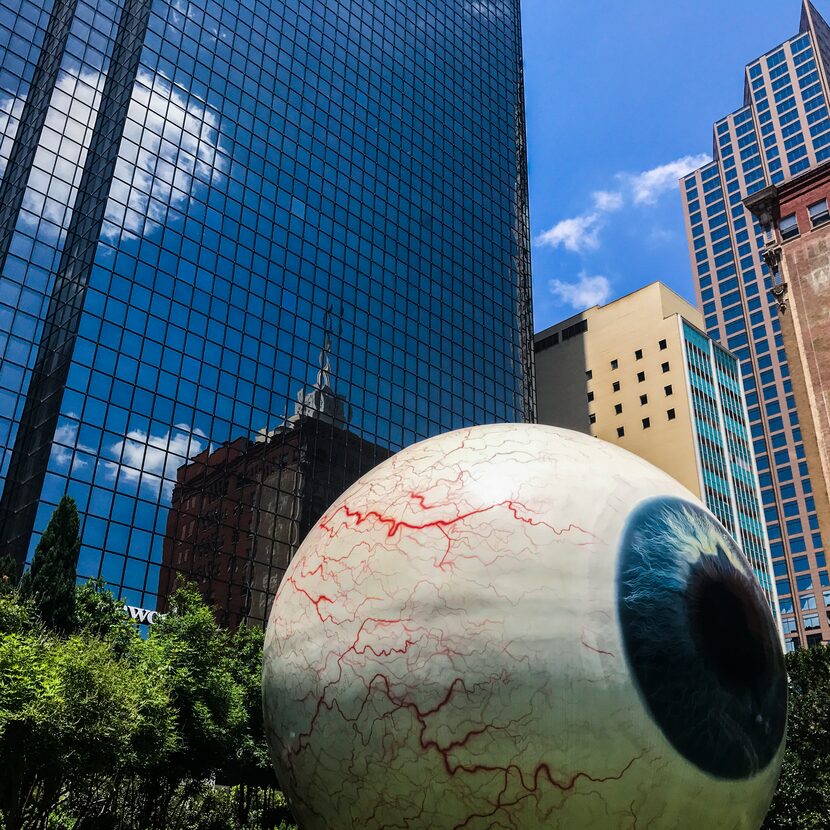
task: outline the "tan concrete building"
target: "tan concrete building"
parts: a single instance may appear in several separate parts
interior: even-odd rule
[[[738,360],[703,332],[703,317],[693,306],[657,281],[614,302],[589,309],[535,335],[538,421],[576,430],[613,442],[662,468],[704,501],[741,545],[752,564],[772,608],[777,610],[772,570]]]

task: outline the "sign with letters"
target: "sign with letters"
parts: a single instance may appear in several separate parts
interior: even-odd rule
[[[124,609],[132,619],[140,624],[147,624],[152,625],[160,618],[166,616],[156,611],[125,605]]]

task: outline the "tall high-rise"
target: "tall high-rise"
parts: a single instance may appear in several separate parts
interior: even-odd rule
[[[358,471],[408,443],[465,424],[533,418],[529,253],[519,0],[428,0],[262,0],[226,5],[211,0],[0,0],[0,487],[0,542],[22,561],[30,554],[60,495],[74,495],[83,514],[79,576],[101,576],[137,608],[156,608],[165,542],[198,537],[171,526],[170,507],[176,481],[226,487],[226,497],[190,501],[221,506],[189,515],[179,498],[175,522],[215,523],[227,529],[229,550],[253,550],[232,540],[249,532],[249,492],[273,509],[294,498],[264,497],[240,470],[237,451],[321,417],[333,428],[312,430],[317,479],[345,485]],[[235,602],[264,608],[273,579],[246,585],[251,570],[220,556],[216,562]],[[193,464],[217,467],[224,447],[234,477],[195,476]],[[333,446],[346,433],[362,460]],[[281,487],[271,468],[267,486]]]
[[[822,640],[822,629],[815,617],[826,617],[830,583],[821,531],[778,312],[768,269],[763,260],[764,231],[743,200],[767,186],[780,183],[830,158],[830,82],[830,28],[808,0],[804,0],[799,33],[746,66],[744,105],[714,124],[714,160],[680,181],[698,300],[708,334],[724,343],[740,359],[781,610],[791,647]]]
[[[702,332],[701,313],[661,283],[656,282],[605,305],[592,307],[537,334],[535,340],[539,422],[584,432],[623,447],[668,472],[705,503],[740,544],[776,617],[776,595],[743,391],[737,358]]]

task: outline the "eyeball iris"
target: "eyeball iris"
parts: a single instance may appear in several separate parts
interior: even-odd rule
[[[622,536],[619,564],[618,611],[626,658],[648,711],[675,749],[704,772],[723,779],[744,779],[756,774],[774,760],[782,744],[786,720],[786,677],[780,644],[765,599],[751,570],[727,531],[709,514],[690,502],[668,497],[648,500],[632,512]]]

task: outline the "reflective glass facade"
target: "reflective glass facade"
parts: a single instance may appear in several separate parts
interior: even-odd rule
[[[234,621],[265,616],[270,592],[316,511],[360,474],[405,444],[463,425],[534,418],[527,199],[518,0],[285,0],[245,4],[165,0],[4,0],[0,23],[0,447],[0,539],[22,558],[30,556],[57,500],[68,492],[82,510],[81,577],[101,576],[137,609],[163,608],[171,571],[196,578]]]
[[[762,511],[762,505],[739,366],[736,358],[687,322],[682,321],[683,345],[693,416],[692,421],[699,464],[704,501],[737,541],[750,562],[776,619],[779,615],[768,542]]]
[[[808,0],[804,0],[800,32],[746,67],[744,106],[714,124],[714,160],[681,181],[690,251],[700,307],[704,313],[707,333],[724,343],[740,360],[764,509],[782,613],[793,612],[793,596],[801,596],[795,603],[824,607],[824,593],[830,583],[790,375],[776,303],[770,291],[770,275],[760,253],[764,245],[762,228],[742,200],[771,184],[777,184],[830,158],[830,117],[828,113],[830,50],[830,29]],[[809,629],[800,618],[790,623],[788,646],[808,643]]]

